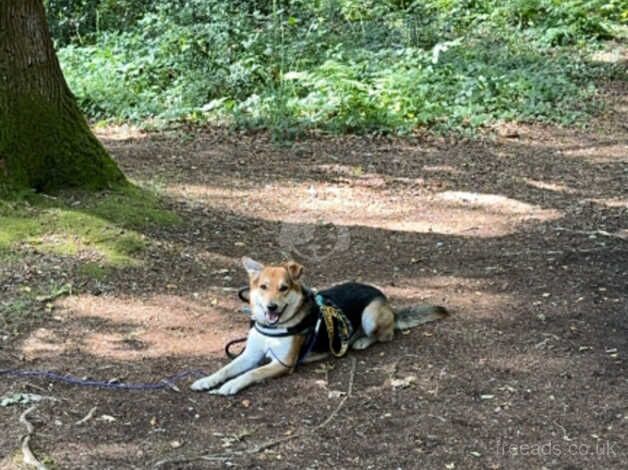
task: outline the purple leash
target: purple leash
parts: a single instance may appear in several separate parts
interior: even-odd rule
[[[176,382],[192,376],[203,376],[207,374],[204,371],[196,369],[190,369],[164,378],[158,382],[152,383],[127,383],[112,381],[103,381],[83,379],[70,375],[64,375],[49,371],[12,369],[0,369],[0,377],[30,377],[45,378],[52,381],[66,383],[64,384],[115,390],[142,390],[146,391],[159,390],[169,388],[175,391],[179,391]]]

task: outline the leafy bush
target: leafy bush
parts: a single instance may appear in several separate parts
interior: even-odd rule
[[[386,131],[410,131],[418,126],[451,129],[479,126],[502,119],[569,123],[586,117],[593,108],[594,77],[612,72],[595,66],[585,59],[600,40],[620,34],[627,15],[620,1],[580,0],[429,0],[425,1],[325,0],[242,1],[194,0],[80,0],[48,0],[50,23],[60,48],[59,54],[67,79],[90,118],[164,122],[183,119],[192,121],[225,120],[244,126],[269,127],[282,132],[315,127],[339,132]]]

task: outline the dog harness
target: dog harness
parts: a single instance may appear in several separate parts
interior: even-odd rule
[[[306,337],[305,345],[300,352],[297,365],[301,363],[310,352],[318,339],[322,322],[324,321],[328,337],[329,350],[336,357],[343,357],[348,350],[351,336],[353,335],[353,327],[348,317],[329,299],[309,289],[303,288],[303,294],[312,301],[310,310],[299,324],[286,328],[264,325],[251,320],[249,325],[262,335],[272,337],[283,337],[301,335]],[[228,357],[232,358],[238,355],[230,352],[230,346],[237,343],[246,341],[246,337],[231,341],[227,344],[225,350]],[[250,288],[244,287],[238,291],[239,298],[245,302],[249,300],[245,294]]]

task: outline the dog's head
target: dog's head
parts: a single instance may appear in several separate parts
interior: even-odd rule
[[[249,276],[250,292],[250,303],[253,320],[268,325],[280,324],[293,316],[300,305],[303,297],[301,285],[299,281],[303,273],[303,266],[293,261],[275,266],[266,266],[245,256],[242,262]]]

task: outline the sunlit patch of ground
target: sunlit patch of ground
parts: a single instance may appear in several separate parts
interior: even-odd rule
[[[590,146],[581,146],[560,150],[560,153],[565,156],[572,158],[580,158],[592,163],[597,163],[628,162],[628,145],[619,141],[618,143],[610,143],[606,144],[602,143],[594,144]]]
[[[148,135],[137,127],[130,125],[125,124],[117,126],[95,127],[94,132],[99,139],[114,141],[137,140],[145,139]]]
[[[234,183],[234,189],[197,185],[173,185],[168,188],[168,192],[175,197],[193,198],[200,204],[271,221],[309,224],[316,221],[348,226],[363,226],[390,230],[481,237],[503,236],[515,232],[520,224],[533,219],[540,222],[558,219],[561,215],[560,210],[546,209],[501,195],[448,191],[435,194],[425,194],[421,192],[388,190],[382,179],[372,186],[344,186],[317,184],[296,184],[289,187],[273,184],[250,189]]]
[[[384,290],[391,299],[394,306],[408,306],[427,303],[444,305],[451,311],[453,320],[460,318],[465,320],[488,319],[500,319],[512,317],[512,312],[509,308],[515,301],[514,297],[506,291],[507,286],[497,284],[485,279],[476,279],[453,276],[429,276],[416,279],[399,279],[397,286],[386,286]]]
[[[203,356],[221,352],[227,339],[238,334],[238,324],[242,325],[242,334],[246,331],[245,321],[234,324],[235,316],[230,317],[223,312],[233,310],[232,304],[222,306],[218,297],[210,300],[196,301],[185,299],[176,295],[156,295],[148,299],[138,299],[85,295],[70,297],[59,302],[58,327],[54,331],[49,328],[36,330],[24,340],[21,350],[27,359],[42,358],[60,354],[65,351],[79,350],[96,357],[124,360],[136,360],[169,356]]]
[[[38,328],[30,333],[23,343],[21,349],[24,355],[25,359],[46,358],[54,357],[67,350],[68,345],[64,343],[63,339],[58,332],[50,328]]]
[[[622,198],[595,198],[587,200],[610,208],[621,208],[628,209],[628,199]]]
[[[553,182],[548,182],[525,178],[524,181],[529,185],[533,187],[538,189],[560,193],[569,194],[573,194],[577,192],[575,189],[571,188],[566,185]]]

